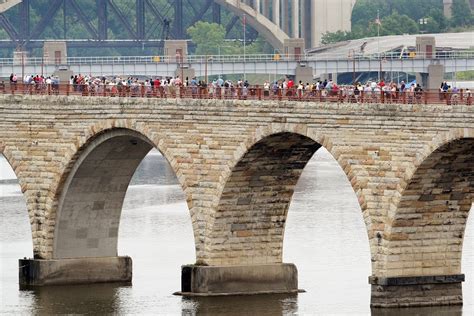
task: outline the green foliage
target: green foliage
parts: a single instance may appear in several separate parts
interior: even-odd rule
[[[218,50],[220,45],[224,44],[225,36],[225,28],[221,25],[215,23],[211,23],[200,21],[193,26],[188,28],[187,32],[190,36],[192,40],[196,45],[196,55],[214,55],[218,54]]]
[[[416,34],[419,30],[418,25],[416,22],[406,15],[401,15],[395,12],[390,15],[382,19],[382,24],[380,28],[380,35],[391,35],[412,34]],[[373,34],[376,27],[375,23],[370,25],[369,29]]]
[[[322,41],[321,39],[322,44],[328,44],[343,41],[349,40],[353,39],[353,32],[339,31],[335,32],[326,32],[322,37]]]
[[[346,32],[339,31],[337,32],[324,34],[322,41],[325,44],[341,41],[360,38],[377,36],[377,25],[374,23],[378,13],[382,22],[380,28],[380,35],[389,35],[450,32],[456,32],[473,30],[474,19],[467,0],[454,0],[452,10],[452,19],[448,20],[444,15],[443,10],[443,0],[358,0],[354,8],[352,16],[352,32]],[[419,24],[420,19],[426,20],[426,24]]]
[[[439,26],[439,31],[437,32],[442,32],[446,31],[449,25],[449,21],[448,20],[445,16],[443,10],[439,8],[433,8],[429,11],[428,18],[428,23],[427,27],[428,27],[428,32],[432,32],[429,30],[430,26],[429,27],[430,23],[435,23]]]
[[[377,11],[379,11],[381,18],[397,12],[401,15],[405,15],[416,21],[421,18],[424,18],[427,12],[434,8],[441,10],[443,10],[443,5],[442,0],[358,0],[354,8],[352,16],[352,21],[353,25],[359,24],[361,23],[367,25],[367,21],[373,21],[377,16]]]
[[[474,21],[470,6],[467,1],[468,0],[454,0],[452,6],[452,15],[451,22],[452,26],[457,27],[463,27],[470,26],[473,22]]]
[[[468,81],[474,80],[474,71],[465,71],[461,72],[457,72],[456,75],[457,80],[470,80]]]

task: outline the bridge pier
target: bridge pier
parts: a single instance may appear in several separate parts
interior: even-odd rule
[[[421,84],[424,89],[435,90],[439,89],[441,83],[444,79],[445,69],[444,65],[438,64],[429,64],[427,73],[417,73],[416,76],[417,82]]]
[[[391,277],[378,277],[372,276],[368,278],[371,285],[371,307],[379,307],[383,308],[392,307],[412,307],[431,306],[454,305],[463,305],[462,294],[462,283],[464,280],[464,274],[457,274],[455,275],[423,276]]]
[[[31,286],[60,285],[102,283],[110,283],[114,282],[127,283],[131,283],[132,279],[132,259],[129,257],[99,257],[95,258],[78,258],[56,259],[45,260],[41,259],[19,259],[19,279],[20,287]]]
[[[284,293],[298,293],[298,282],[297,269],[294,264],[282,263],[280,264],[244,265],[224,266],[208,266],[188,265],[182,266],[181,283],[181,290],[178,294],[186,296],[214,296],[237,295],[267,294]]]
[[[297,84],[300,80],[303,84],[307,83],[313,82],[313,68],[299,65],[295,70],[295,80]]]

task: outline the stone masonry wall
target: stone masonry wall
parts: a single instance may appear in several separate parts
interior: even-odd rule
[[[2,95],[0,101],[0,149],[12,166],[18,177],[25,196],[32,226],[35,257],[52,258],[59,199],[65,182],[78,154],[94,135],[118,128],[130,129],[141,134],[152,142],[168,160],[176,173],[185,193],[194,229],[198,262],[211,263],[217,258],[229,258],[249,248],[258,249],[260,240],[252,240],[244,233],[232,240],[232,247],[222,247],[222,239],[230,240],[231,232],[225,230],[240,221],[222,211],[230,187],[225,184],[235,178],[243,163],[250,167],[251,161],[245,162],[246,153],[258,142],[269,136],[280,133],[294,133],[303,136],[293,146],[307,148],[305,139],[309,139],[329,150],[345,171],[361,205],[361,213],[367,226],[375,275],[392,275],[390,248],[397,248],[393,233],[403,217],[404,202],[400,202],[410,180],[418,168],[433,151],[453,140],[474,137],[474,107],[462,106],[350,104],[266,101],[183,100],[100,98],[89,97],[17,96]],[[269,216],[271,224],[266,228],[275,234],[275,242],[280,243],[281,221]],[[281,252],[262,248],[268,261],[281,261]],[[425,254],[435,254],[440,249],[427,247]],[[439,264],[456,265],[454,261],[440,261]],[[300,167],[291,169],[297,179]],[[287,201],[293,189],[287,188]],[[280,209],[286,209],[286,205],[278,204]],[[423,228],[412,226],[415,231]]]

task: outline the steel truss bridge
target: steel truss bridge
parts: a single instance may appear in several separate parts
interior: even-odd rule
[[[44,14],[40,16],[38,21],[32,18],[31,11],[39,11],[35,7],[40,3],[33,0],[0,0],[0,27],[8,34],[8,39],[0,41],[0,48],[13,48],[26,50],[42,47],[45,40],[65,40],[70,48],[139,47],[162,47],[164,39],[187,39],[186,29],[201,20],[223,24],[228,35],[235,26],[241,28],[242,19],[245,15],[248,26],[247,39],[251,41],[259,34],[277,49],[282,49],[284,41],[289,38],[304,38],[308,47],[316,46],[326,31],[350,30],[350,19],[355,0],[300,0],[169,0],[158,2],[154,0],[141,0],[129,1],[130,5],[126,7],[122,6],[115,0],[96,0],[88,7],[78,0],[50,0]],[[74,33],[67,29],[70,21],[85,31],[80,38],[72,39]],[[121,27],[127,38],[115,39],[110,36],[111,30]],[[222,9],[232,13],[231,18],[223,20]],[[185,15],[191,19],[184,19]]]
[[[427,55],[419,54],[414,58],[402,57],[398,54],[365,55],[352,57],[329,55],[241,55],[189,56],[182,60],[178,60],[174,57],[158,56],[92,57],[68,57],[66,64],[47,64],[43,58],[28,58],[21,60],[10,58],[0,59],[0,76],[7,77],[12,73],[19,75],[28,74],[39,74],[50,75],[60,69],[70,69],[76,74],[80,73],[95,76],[111,76],[115,75],[136,76],[173,76],[179,73],[180,69],[192,68],[199,77],[228,74],[279,74],[294,75],[296,67],[312,67],[314,76],[317,77],[323,74],[337,73],[379,71],[392,72],[427,73],[428,66],[434,64],[440,64],[444,66],[446,72],[454,72],[470,70],[474,70],[474,51],[450,51]]]

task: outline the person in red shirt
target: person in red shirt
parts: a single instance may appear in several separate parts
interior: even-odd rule
[[[294,87],[294,81],[291,79],[289,79],[288,84],[288,89],[290,89]]]

